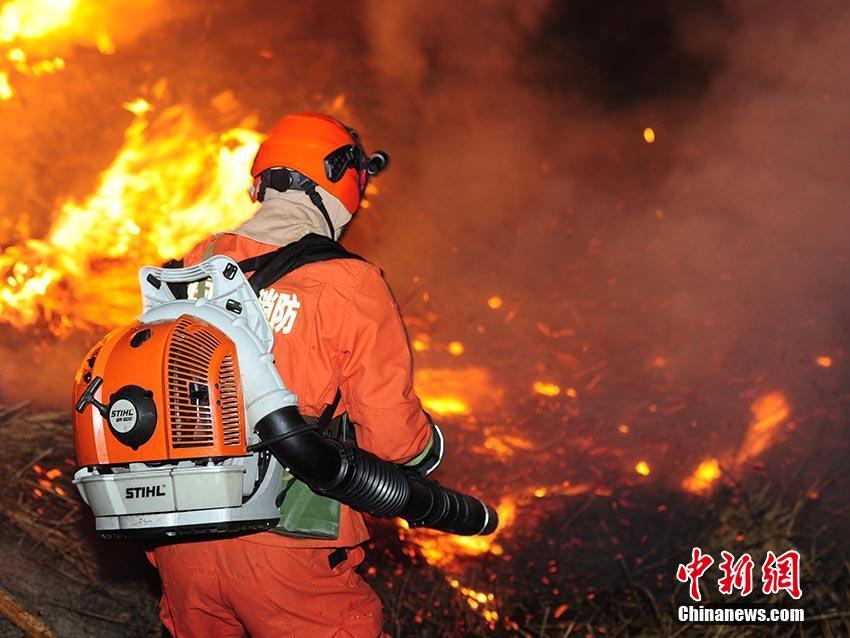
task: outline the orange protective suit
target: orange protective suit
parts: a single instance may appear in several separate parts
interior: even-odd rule
[[[317,417],[340,389],[342,398],[336,414],[347,412],[356,429],[358,445],[396,464],[410,461],[426,448],[432,430],[412,387],[412,358],[398,307],[378,268],[364,261],[345,259],[307,264],[284,276],[260,297],[275,334],[274,352],[278,369],[287,386],[298,396],[301,413]],[[263,636],[309,638],[340,637],[375,638],[381,634],[382,618],[380,599],[353,569],[364,559],[360,546],[369,536],[361,514],[343,505],[340,511],[340,532],[337,540],[298,539],[267,532],[226,539],[180,543],[156,548],[150,557],[160,571],[163,583],[161,620],[176,638],[208,636]],[[235,234],[220,234],[200,244],[183,260],[187,267],[212,254],[223,254],[239,260],[274,251],[277,247]],[[332,569],[328,558],[335,548],[348,548],[348,559]]]

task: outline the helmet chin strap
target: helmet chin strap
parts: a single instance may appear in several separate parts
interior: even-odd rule
[[[316,189],[316,185],[311,181],[304,185],[304,192],[306,193],[313,204],[322,214],[328,226],[330,233],[330,237],[332,240],[336,240],[336,233],[330,216],[323,202],[323,200],[320,194]]]

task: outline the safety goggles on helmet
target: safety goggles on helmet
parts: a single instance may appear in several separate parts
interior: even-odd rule
[[[361,194],[365,191],[369,177],[376,175],[387,167],[389,160],[388,154],[382,151],[377,151],[369,157],[364,150],[357,132],[349,127],[348,131],[355,143],[339,147],[327,155],[324,159],[325,172],[328,179],[332,184],[341,180],[347,170],[351,167],[357,172]]]
[[[330,182],[335,183],[341,180],[345,173],[350,168],[354,168],[363,181],[365,180],[366,166],[368,159],[362,148],[358,145],[354,144],[342,146],[329,153],[324,159],[324,165],[327,178]]]

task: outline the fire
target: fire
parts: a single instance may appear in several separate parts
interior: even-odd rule
[[[504,549],[497,541],[514,522],[516,518],[518,505],[529,502],[534,498],[543,498],[547,496],[575,496],[593,490],[593,486],[588,483],[571,484],[568,480],[558,484],[526,489],[513,496],[504,496],[496,508],[499,518],[499,525],[496,531],[488,536],[462,536],[450,535],[424,528],[410,529],[405,521],[400,521],[400,533],[403,540],[413,542],[418,548],[420,553],[429,564],[440,568],[455,567],[457,558],[482,555],[487,553],[498,556],[504,554]]]
[[[412,345],[414,350],[418,352],[422,352],[428,350],[430,346],[427,340],[417,338],[412,340]]]
[[[62,497],[67,496],[66,491],[61,486],[56,485],[54,481],[62,476],[62,471],[56,467],[46,471],[42,466],[35,464],[32,468],[36,476],[35,481],[39,487],[33,489],[33,493],[38,499],[44,495],[45,491],[54,493]]]
[[[453,415],[467,415],[472,412],[468,404],[460,398],[449,396],[439,396],[435,397],[421,396],[421,401],[424,408],[430,412],[435,414],[444,416]]]
[[[557,396],[561,390],[560,386],[554,383],[539,381],[535,381],[533,387],[534,391],[539,394],[544,396],[551,397]]]
[[[826,355],[821,355],[816,358],[816,364],[821,367],[826,368],[831,367],[833,362],[831,357]]]
[[[753,418],[745,438],[737,453],[735,460],[736,466],[740,466],[760,454],[775,441],[778,426],[789,417],[790,410],[784,394],[777,392],[773,392],[756,400],[751,407]]]
[[[73,327],[113,325],[128,320],[138,308],[136,269],[144,263],[158,263],[185,253],[198,240],[216,230],[232,227],[250,216],[254,209],[244,191],[245,175],[262,136],[246,127],[215,133],[204,127],[188,108],[177,104],[162,111],[153,121],[147,118],[156,110],[146,102],[138,100],[127,107],[136,116],[125,133],[124,145],[110,166],[101,175],[97,189],[85,202],[64,201],[46,237],[39,239],[31,238],[0,253],[0,315],[4,322],[20,327],[45,321],[54,334],[63,335]]]
[[[746,463],[759,455],[776,441],[780,425],[790,416],[790,407],[784,394],[778,391],[766,394],[754,401],[750,408],[753,416],[743,441],[735,452],[727,454],[723,462],[715,458],[706,459],[697,468],[692,475],[685,479],[682,485],[685,490],[695,493],[705,493],[710,490],[723,473],[721,467],[725,467],[734,472],[739,471]]]
[[[574,496],[585,493],[594,489],[590,483],[581,483],[573,485],[570,481],[566,480],[559,484],[547,486],[541,486],[530,490],[530,494],[536,498],[543,498],[549,496]],[[595,488],[597,493],[601,490],[605,492],[606,488]]]
[[[458,369],[449,368],[433,369],[418,369],[415,374],[415,384],[417,392],[426,410],[436,415],[466,415],[485,409],[501,396],[501,391],[494,383],[488,370],[477,367],[467,367]]]
[[[124,38],[136,34],[147,20],[139,19],[142,11],[153,6],[158,0],[13,0],[3,3],[0,9],[0,101],[9,100],[15,95],[11,73],[34,77],[61,71],[66,67],[66,60],[58,55],[73,50],[72,44],[96,48],[101,54],[110,55],[116,52],[115,39],[109,30],[115,27]]]
[[[485,537],[470,537],[449,535],[423,528],[410,529],[406,521],[400,521],[399,533],[402,540],[413,542],[426,562],[443,570],[448,583],[463,594],[468,605],[474,610],[478,610],[492,628],[499,619],[497,608],[498,602],[492,593],[479,591],[462,585],[458,577],[461,566],[457,562],[459,558],[478,556],[488,554],[501,557],[506,551],[498,541],[515,522],[517,515],[517,506],[529,502],[533,498],[544,498],[548,496],[575,496],[593,490],[593,486],[589,483],[571,484],[568,480],[558,484],[526,489],[513,496],[504,497],[496,508],[499,516],[499,526],[492,535]],[[597,494],[610,495],[610,491],[595,489]]]
[[[487,304],[489,308],[494,310],[498,309],[502,306],[503,302],[502,298],[498,296],[492,296],[488,299]]]
[[[660,356],[655,356],[652,362],[652,367],[659,368],[663,368],[667,366],[668,362],[667,358]]]
[[[0,44],[14,45],[29,40],[41,40],[57,31],[67,28],[72,22],[78,6],[78,0],[14,0],[5,4],[0,11]],[[61,57],[45,54],[43,45],[39,47],[39,54],[42,58],[35,61],[28,61],[28,55],[19,45],[5,52],[5,62],[0,62],[16,72],[25,75],[38,76],[59,71],[65,68],[65,60]],[[0,67],[0,101],[10,100],[15,94],[9,76],[9,72]]]
[[[95,39],[95,45],[100,52],[105,55],[112,55],[116,50],[116,45],[110,36],[105,33],[99,33]]]
[[[14,0],[4,5],[0,11],[0,42],[12,42],[17,40],[43,37],[55,31],[70,25],[78,5],[78,0]]]
[[[464,351],[464,347],[462,343],[458,341],[451,341],[448,346],[448,350],[452,355],[456,356],[460,356]]]
[[[651,469],[649,465],[646,461],[639,461],[635,466],[635,471],[639,474],[643,476],[647,476],[651,473]]]
[[[534,448],[533,443],[524,437],[513,435],[487,435],[483,445],[484,450],[491,452],[500,457],[509,457],[514,456],[516,449],[525,450],[530,450]],[[484,451],[480,448],[474,448],[475,452]]]
[[[650,127],[646,127],[643,132],[643,137],[646,143],[652,144],[655,141],[656,137],[654,130]]]
[[[711,489],[722,474],[719,461],[715,458],[710,458],[701,462],[692,475],[685,479],[683,483],[683,488],[688,491],[694,493],[704,493]]]
[[[409,540],[416,544],[422,557],[430,564],[437,567],[445,567],[455,562],[458,557],[476,556],[488,553],[499,556],[505,551],[496,541],[505,528],[511,525],[516,515],[516,502],[511,497],[505,497],[496,508],[499,518],[499,526],[495,532],[488,536],[459,536],[446,534],[433,530],[421,528],[409,529],[405,521],[401,521],[400,531],[404,540]]]
[[[461,585],[456,578],[448,579],[449,584],[454,588],[459,590],[464,596],[468,605],[474,610],[480,609],[484,618],[493,628],[499,617],[498,611],[488,608],[495,603],[495,597],[493,593],[481,592]]]
[[[0,71],[0,101],[5,101],[10,100],[14,96],[14,92],[8,80],[8,73]]]

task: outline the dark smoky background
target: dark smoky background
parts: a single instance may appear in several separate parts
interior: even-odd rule
[[[847,109],[849,75],[840,71],[850,52],[847,3],[598,2],[429,4],[369,3],[365,27],[375,62],[385,74],[382,94],[406,136],[379,205],[380,223],[352,227],[351,241],[379,254],[402,300],[414,289],[401,273],[417,273],[436,313],[435,335],[472,341],[468,358],[492,362],[515,395],[526,391],[525,382],[542,376],[579,389],[580,411],[566,428],[558,419],[535,419],[533,429],[560,429],[565,439],[592,429],[598,441],[613,441],[616,422],[641,423],[632,446],[673,466],[706,449],[716,452],[739,444],[750,416],[747,407],[758,393],[780,389],[790,398],[792,423],[804,432],[779,448],[780,464],[796,464],[806,452],[837,468],[847,450],[840,419],[822,424],[846,403],[847,246],[850,233],[846,200],[850,150]],[[671,418],[648,412],[660,393],[688,402],[689,409]],[[493,293],[506,299],[499,320],[484,316],[484,300]],[[604,361],[602,380],[582,393],[582,371]],[[814,363],[821,354],[833,358],[828,371]],[[428,314],[415,295],[407,310]],[[644,141],[643,128],[653,127],[655,143]],[[438,355],[425,352],[418,360],[433,361]]]

